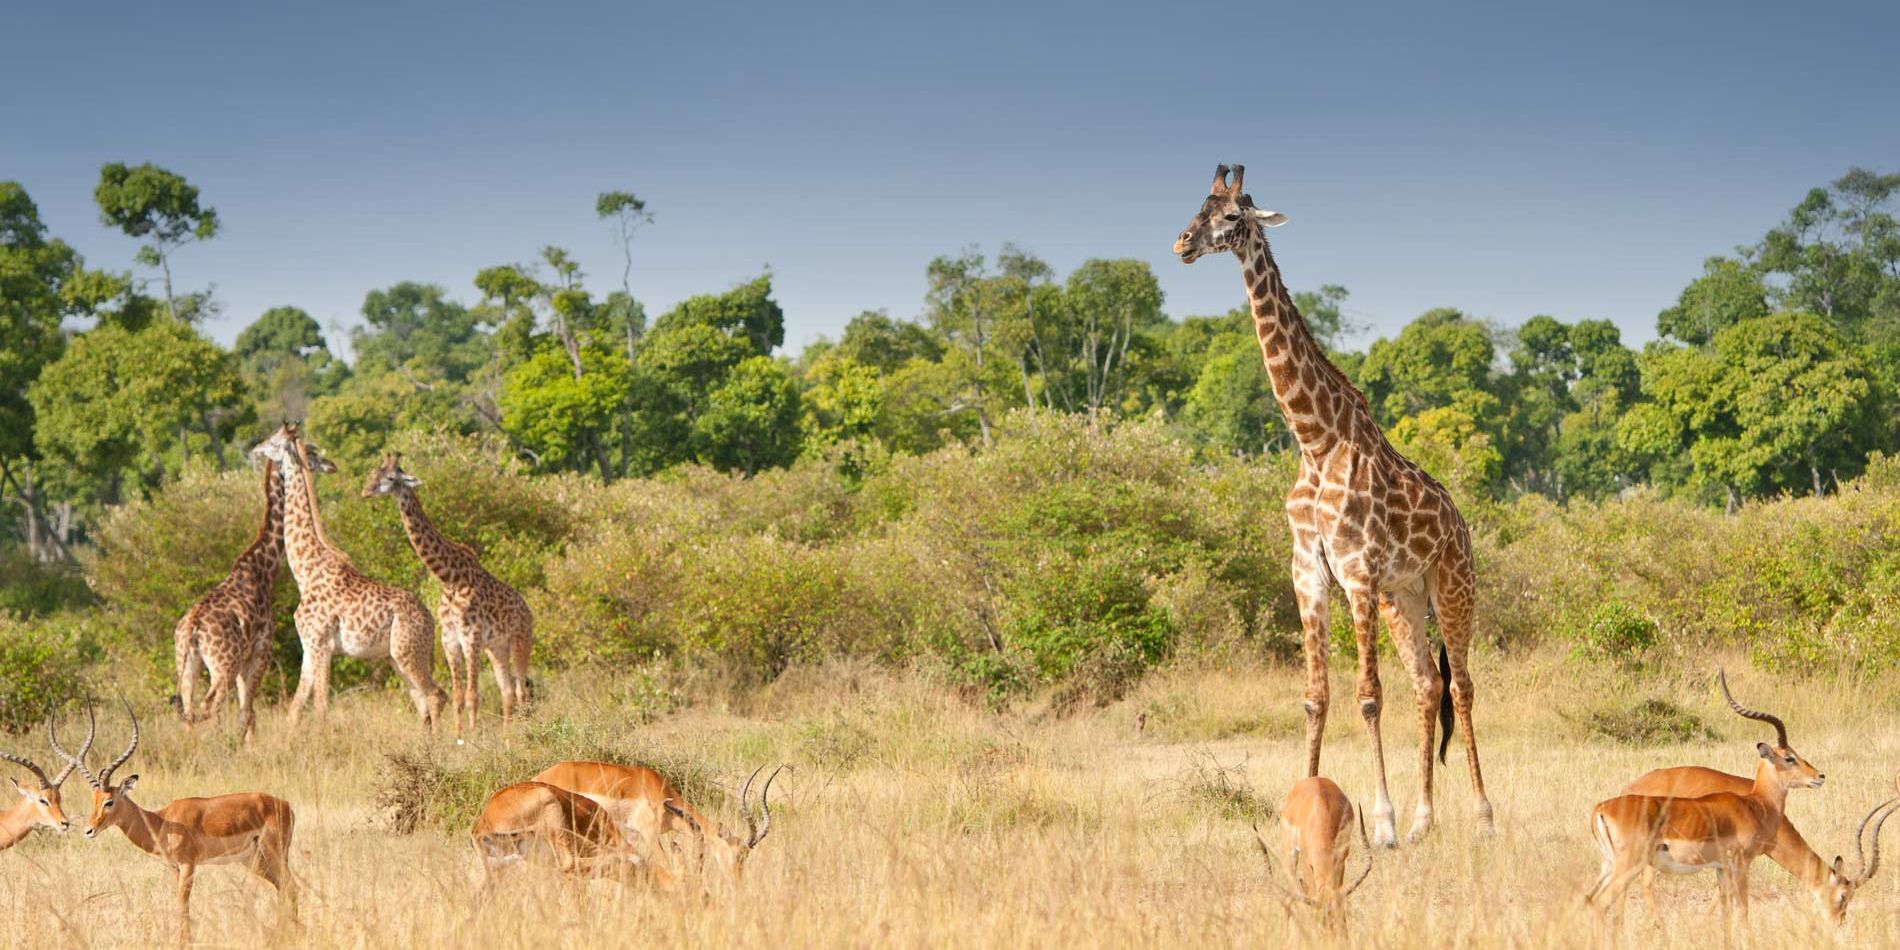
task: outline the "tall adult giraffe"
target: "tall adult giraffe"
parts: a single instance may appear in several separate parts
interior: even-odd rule
[[[254,732],[254,705],[257,689],[271,652],[275,621],[272,605],[278,572],[283,560],[284,479],[275,461],[264,461],[264,516],[253,541],[234,563],[226,577],[201,597],[175,625],[174,638],[178,694],[173,698],[188,727],[217,717],[227,692],[235,685],[243,740],[249,742]],[[334,472],[336,467],[305,443],[309,464],[318,471]],[[196,703],[196,689],[201,665],[210,682],[202,711]]]
[[[312,470],[304,464],[301,440],[295,428],[287,423],[251,451],[283,467],[286,499],[284,537],[286,555],[301,595],[294,619],[303,651],[300,679],[290,707],[293,723],[312,700],[319,716],[328,709],[330,661],[335,651],[354,658],[388,658],[404,681],[425,724],[433,729],[447,703],[447,696],[433,681],[434,621],[418,595],[366,577],[326,536],[317,510]]]
[[[1277,400],[1301,451],[1300,471],[1285,505],[1293,539],[1292,576],[1302,622],[1307,679],[1305,701],[1309,777],[1317,775],[1329,697],[1327,657],[1329,602],[1334,583],[1345,591],[1351,610],[1359,660],[1358,699],[1371,746],[1376,781],[1375,842],[1395,845],[1394,809],[1388,793],[1380,729],[1382,694],[1376,655],[1377,622],[1381,614],[1416,689],[1420,732],[1420,788],[1411,837],[1415,840],[1432,826],[1433,736],[1435,720],[1446,730],[1438,754],[1442,763],[1452,720],[1444,699],[1455,709],[1473,785],[1475,815],[1481,834],[1493,830],[1492,808],[1485,794],[1471,717],[1473,688],[1467,665],[1475,594],[1469,532],[1448,491],[1392,447],[1374,423],[1366,398],[1323,353],[1290,297],[1262,230],[1285,223],[1285,215],[1259,209],[1242,189],[1244,166],[1220,166],[1202,207],[1174,244],[1174,252],[1187,264],[1208,253],[1230,249],[1240,261],[1264,362]],[[1443,642],[1435,669],[1425,625],[1428,609],[1437,618]]]
[[[500,695],[504,723],[511,719],[523,698],[533,640],[533,615],[520,593],[485,570],[472,548],[443,536],[426,515],[415,489],[422,482],[401,469],[399,454],[386,456],[379,468],[370,474],[363,490],[364,497],[393,496],[412,547],[443,588],[437,609],[442,642],[450,671],[458,733],[462,727],[464,708],[469,729],[474,728],[479,702],[479,660],[484,652],[489,658]]]

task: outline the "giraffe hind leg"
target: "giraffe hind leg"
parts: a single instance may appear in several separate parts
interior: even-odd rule
[[[1439,619],[1453,709],[1463,744],[1473,791],[1474,813],[1481,836],[1494,833],[1493,809],[1486,795],[1472,717],[1474,690],[1468,663],[1473,614],[1473,586],[1468,555],[1454,551],[1454,557],[1441,562],[1433,597],[1434,612]]]

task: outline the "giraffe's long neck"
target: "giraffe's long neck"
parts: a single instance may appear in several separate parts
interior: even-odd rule
[[[426,515],[418,496],[412,488],[405,486],[397,489],[395,494],[403,526],[412,546],[431,573],[446,585],[466,578],[469,565],[467,555],[441,535]]]
[[[1235,245],[1234,252],[1242,266],[1259,345],[1275,397],[1303,454],[1312,458],[1327,455],[1343,441],[1376,432],[1364,397],[1326,356],[1291,299],[1265,239],[1256,226]]]
[[[266,502],[265,515],[254,540],[237,562],[234,572],[249,573],[266,580],[274,578],[283,559],[284,543],[285,480],[282,472],[275,462],[267,459],[264,465],[265,498]]]
[[[295,460],[286,466],[284,547],[293,575],[303,588],[333,554],[316,509],[314,481],[307,465]]]

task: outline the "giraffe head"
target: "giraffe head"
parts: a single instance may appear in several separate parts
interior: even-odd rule
[[[286,421],[267,438],[251,450],[251,456],[272,460],[280,469],[293,470],[307,469],[314,473],[332,473],[337,471],[337,466],[326,458],[316,446],[302,441],[300,425]],[[297,461],[292,469],[293,459]]]
[[[1285,214],[1258,209],[1249,195],[1242,192],[1244,166],[1218,165],[1210,191],[1202,206],[1174,244],[1174,251],[1184,263],[1191,263],[1208,253],[1235,249],[1247,234],[1258,235],[1260,226],[1275,227],[1287,221]]]
[[[362,492],[363,497],[370,497],[395,494],[401,489],[411,489],[422,484],[421,480],[403,471],[400,465],[400,453],[385,455],[383,462],[368,478]]]

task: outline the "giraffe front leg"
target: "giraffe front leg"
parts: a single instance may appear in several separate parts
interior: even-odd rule
[[[1304,697],[1308,768],[1307,777],[1319,776],[1320,757],[1329,701],[1329,619],[1331,576],[1319,550],[1317,535],[1307,532],[1297,535],[1292,570],[1295,591],[1301,617],[1306,678]]]
[[[1383,754],[1381,725],[1382,687],[1378,673],[1377,642],[1377,596],[1370,586],[1354,586],[1346,589],[1354,625],[1359,664],[1357,696],[1372,755],[1375,789],[1372,841],[1376,847],[1397,847],[1395,809],[1390,797]]]
[[[444,658],[451,678],[450,697],[456,732],[459,736],[463,730],[462,711],[466,700],[462,658],[464,646],[458,617],[452,609],[442,609],[440,621],[440,638],[444,652]]]
[[[328,669],[330,644],[327,631],[328,620],[300,611],[293,617],[302,649],[298,684],[290,704],[289,718],[293,726],[298,722],[310,701],[317,682],[317,669]]]

